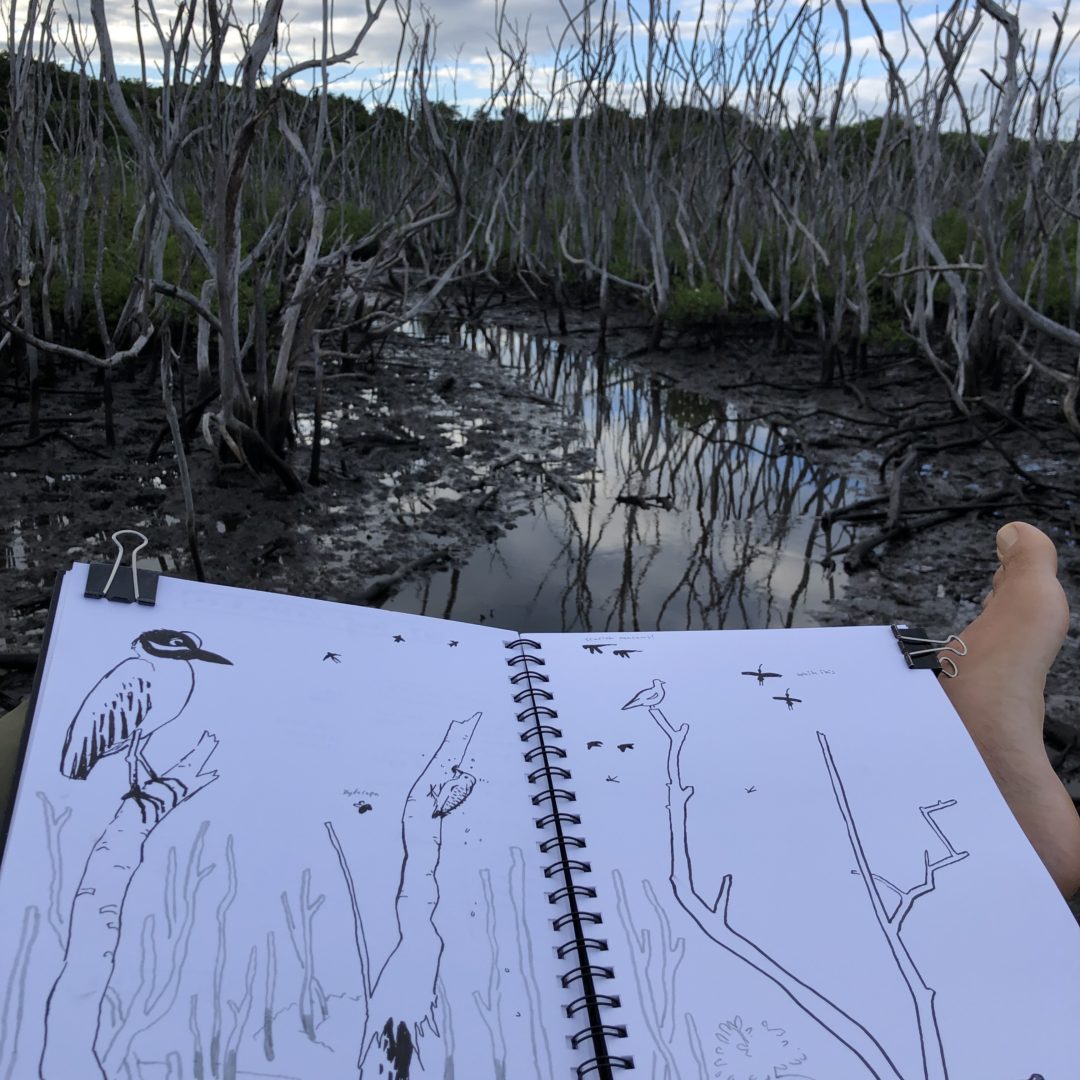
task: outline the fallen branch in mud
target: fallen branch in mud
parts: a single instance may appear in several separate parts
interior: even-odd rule
[[[31,448],[51,439],[59,439],[67,443],[79,452],[104,459],[107,455],[95,449],[76,440],[64,432],[57,429],[53,429],[42,433],[33,438],[21,443],[7,444],[0,444],[0,453],[7,451],[13,451]]]
[[[360,605],[370,606],[379,603],[389,595],[393,587],[415,572],[442,561],[447,557],[444,552],[429,552],[423,556],[406,563],[389,573],[372,578],[366,587],[353,602]]]
[[[893,539],[906,538],[969,513],[1003,509],[1010,506],[1028,504],[1028,498],[1012,489],[1002,489],[984,498],[926,507],[912,507],[905,511],[901,507],[893,517],[891,505],[882,528],[862,540],[828,551],[823,561],[824,565],[834,565],[836,557],[843,556],[845,569],[850,572],[860,569],[869,555],[878,547]],[[830,521],[841,520],[834,514]]]

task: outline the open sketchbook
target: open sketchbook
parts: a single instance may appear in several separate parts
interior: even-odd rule
[[[53,610],[0,877],[0,1077],[4,1080],[355,1080],[541,1080],[632,1075],[667,1080],[1029,1080],[1080,1076],[1080,934],[930,672],[908,670],[888,628],[541,636],[163,578],[154,608],[84,599],[85,566],[63,574]]]

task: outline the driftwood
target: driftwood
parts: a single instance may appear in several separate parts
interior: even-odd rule
[[[431,552],[400,566],[392,572],[374,577],[353,602],[362,605],[376,605],[386,598],[394,587],[411,574],[446,559],[445,553]]]

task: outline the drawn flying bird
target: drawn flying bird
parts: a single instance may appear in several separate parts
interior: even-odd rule
[[[762,664],[759,664],[756,671],[745,671],[741,672],[742,675],[751,676],[756,678],[759,686],[764,686],[765,679],[775,677],[782,677],[780,673],[766,672],[762,671]]]
[[[340,654],[331,651],[327,651],[322,659],[323,661],[330,660],[337,664],[341,664]]]
[[[454,640],[449,640],[448,644],[450,648],[458,647],[460,641]]]
[[[446,817],[466,800],[476,784],[476,777],[453,765],[451,779],[437,785],[430,785],[429,794],[435,804],[432,814],[432,818]]]
[[[587,749],[590,749],[603,746],[603,742],[599,740],[593,740],[587,742]]]
[[[663,701],[665,695],[664,682],[659,679],[654,679],[651,687],[640,691],[623,706],[621,711],[625,711],[633,708],[642,707],[655,708]]]
[[[602,651],[605,646],[604,645],[586,644],[581,647],[592,655],[602,654]]]
[[[606,782],[616,783],[620,782],[617,776],[611,775],[610,774],[605,777]]]
[[[786,689],[784,696],[774,696],[772,699],[786,702],[788,710],[792,711],[795,703],[801,703],[801,699],[792,698],[790,695],[790,689]]]
[[[639,652],[642,650],[628,649],[617,649],[613,651],[613,655],[621,658],[628,659],[630,654]]]
[[[393,640],[396,643],[403,643],[405,640],[402,635],[398,634],[399,635],[394,635]]]
[[[134,654],[108,671],[87,694],[68,727],[61,756],[61,773],[72,779],[86,779],[97,760],[125,750],[131,788],[126,796],[135,799],[145,820],[144,802],[164,806],[164,801],[143,791],[139,781],[139,765],[149,780],[162,780],[145,759],[144,746],[153,732],[181,715],[194,690],[195,674],[192,661],[231,665],[228,659],[203,649],[200,637],[190,631],[154,630],[143,633],[131,643]]]
[[[618,744],[617,749],[621,752],[634,749],[634,743],[624,743],[622,744]]]
[[[756,792],[756,786],[752,786],[744,790],[748,794]]]

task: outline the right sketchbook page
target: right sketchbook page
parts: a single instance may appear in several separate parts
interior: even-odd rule
[[[539,636],[572,773],[581,826],[609,951],[593,958],[615,972],[601,988],[622,998],[607,1022],[626,1025],[627,1038],[611,1042],[611,1053],[631,1054],[644,1076],[684,1080],[777,1077],[831,1080],[987,1077],[1008,1080],[1076,1076],[1075,1022],[1080,1012],[1080,935],[1071,914],[1008,809],[933,674],[908,670],[888,627],[833,629]]]

